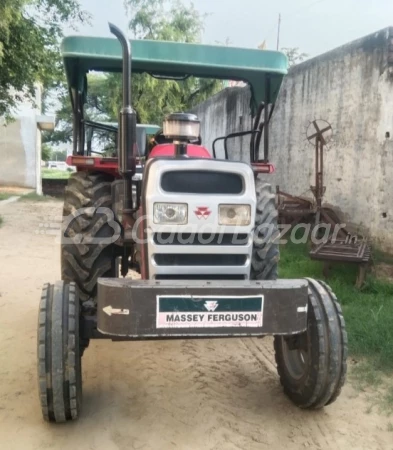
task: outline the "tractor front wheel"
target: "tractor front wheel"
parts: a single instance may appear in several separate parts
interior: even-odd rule
[[[82,393],[81,359],[79,341],[79,306],[76,283],[66,284],[62,281],[58,281],[54,285],[46,284],[43,289],[40,304],[38,326],[38,373],[39,393],[42,412],[44,419],[50,422],[64,422],[77,419],[81,407]]]
[[[308,278],[309,285],[307,331],[296,336],[276,336],[274,343],[278,374],[285,393],[296,405],[302,408],[318,409],[335,401],[339,394],[344,383],[346,374],[347,338],[344,321],[339,303],[331,290],[325,283],[316,281]]]

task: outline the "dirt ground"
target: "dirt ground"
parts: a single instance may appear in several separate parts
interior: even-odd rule
[[[0,233],[0,445],[2,449],[68,449],[72,450],[119,449],[304,449],[393,449],[393,432],[388,431],[389,418],[374,411],[368,413],[369,401],[348,384],[337,402],[321,411],[302,411],[291,404],[282,393],[276,373],[270,339],[249,339],[113,343],[109,341],[94,341],[83,356],[84,405],[79,421],[62,425],[49,425],[42,420],[36,388],[36,326],[38,305],[42,283],[59,278],[59,245],[52,234],[40,234],[53,228],[56,221],[53,217],[61,213],[61,202],[38,203],[18,202],[0,206],[0,214],[4,220]]]
[[[19,187],[15,186],[4,186],[0,185],[0,192],[2,193],[6,193],[14,195],[23,195],[32,192],[34,192],[34,190],[30,188]]]

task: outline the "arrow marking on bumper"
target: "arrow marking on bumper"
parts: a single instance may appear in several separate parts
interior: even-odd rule
[[[121,309],[113,308],[111,307],[113,306],[109,305],[103,308],[103,312],[110,316],[113,314],[116,315],[128,315],[130,314],[129,309]]]

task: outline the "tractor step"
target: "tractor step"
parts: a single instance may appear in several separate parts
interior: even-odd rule
[[[99,278],[98,283],[98,297],[97,328],[100,333],[108,337],[132,339],[182,337],[187,338],[197,337],[285,335],[297,334],[307,330],[308,280],[244,281],[204,281],[186,280],[182,281],[164,280],[163,281]]]

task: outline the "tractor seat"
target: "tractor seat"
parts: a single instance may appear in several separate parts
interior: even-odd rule
[[[175,145],[172,143],[168,143],[166,144],[159,144],[154,147],[149,154],[148,158],[171,157],[175,157]],[[212,157],[209,151],[204,147],[200,145],[188,144],[187,147],[187,155],[192,158],[202,158],[211,159]]]

